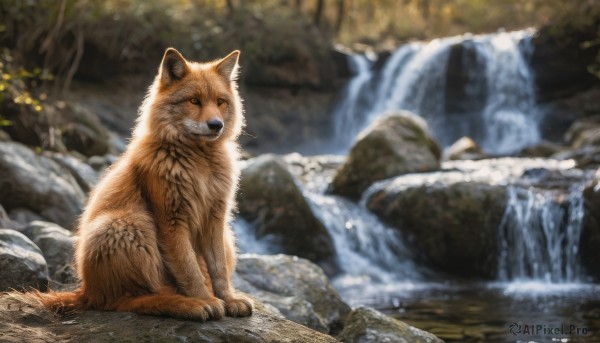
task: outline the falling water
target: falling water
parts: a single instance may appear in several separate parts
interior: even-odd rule
[[[582,274],[579,258],[579,244],[584,214],[584,205],[581,186],[573,186],[572,191],[563,199],[566,195],[548,191],[538,191],[533,188],[526,189],[515,187],[508,187],[508,199],[506,211],[500,229],[500,238],[502,247],[499,270],[499,276],[501,280],[508,281],[512,280],[523,281],[532,280],[557,283],[574,282],[582,281]]]
[[[305,192],[307,198],[314,212],[326,227],[334,242],[338,263],[344,274],[337,282],[340,286],[348,286],[354,283],[388,283],[400,280],[418,280],[420,276],[413,262],[413,257],[397,230],[386,226],[374,215],[363,206],[341,197]]]
[[[349,85],[336,109],[334,117],[335,140],[341,152],[348,149],[356,133],[364,128],[377,117],[388,110],[403,109],[413,111],[426,119],[439,142],[445,147],[465,135],[473,138],[488,152],[494,154],[506,154],[515,152],[526,146],[534,144],[540,140],[538,124],[539,118],[535,107],[533,77],[527,61],[531,48],[532,31],[517,31],[477,36],[467,35],[433,40],[428,43],[411,43],[402,46],[393,53],[379,72],[374,72],[357,56],[351,56],[352,64],[361,66]]]
[[[351,80],[346,86],[343,91],[342,96],[334,112],[334,120],[340,124],[335,126],[335,134],[336,140],[334,143],[336,147],[341,147],[348,143],[358,132],[359,128],[364,125],[363,120],[359,114],[362,109],[366,100],[363,94],[367,84],[372,77],[371,62],[364,55],[352,54],[349,59],[351,69],[355,76]]]

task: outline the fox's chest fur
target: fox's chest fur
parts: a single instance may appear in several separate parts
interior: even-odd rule
[[[234,158],[225,147],[213,147],[209,149],[198,150],[179,143],[164,144],[154,150],[149,159],[150,163],[145,166],[146,182],[146,187],[152,198],[149,204],[150,210],[173,227],[186,227],[190,230],[191,238],[195,241],[208,232],[204,232],[208,227],[207,223],[215,219],[225,219],[213,217],[222,215],[222,208],[227,205],[234,192],[236,178],[233,166]]]

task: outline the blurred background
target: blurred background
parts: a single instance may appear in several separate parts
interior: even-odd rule
[[[600,175],[600,2],[592,0],[377,0],[147,0],[5,0],[0,3],[0,206],[5,226],[19,227],[41,219],[72,229],[74,219],[82,210],[88,190],[125,148],[139,106],[167,47],[176,47],[188,60],[212,60],[241,49],[240,91],[246,108],[247,127],[241,138],[244,155],[238,216],[234,224],[241,252],[294,254],[320,265],[348,304],[368,305],[451,342],[495,342],[564,339],[569,342],[600,341],[599,253],[600,235]],[[512,335],[510,324],[571,325],[589,329],[586,335]],[[37,182],[23,177],[24,173],[39,175]]]

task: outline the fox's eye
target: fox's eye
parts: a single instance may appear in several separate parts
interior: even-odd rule
[[[217,105],[220,106],[225,103],[227,102],[223,99],[221,98],[220,98],[218,99],[217,100]]]
[[[200,100],[196,98],[192,98],[191,97],[190,102],[195,105],[200,105]]]

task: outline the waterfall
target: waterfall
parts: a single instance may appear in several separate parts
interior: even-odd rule
[[[421,276],[413,262],[413,257],[401,237],[398,231],[382,224],[380,220],[363,206],[341,197],[305,192],[305,196],[314,212],[327,229],[333,240],[339,265],[343,273],[342,277],[335,283],[341,287],[350,286],[354,283],[366,282],[387,284],[399,280],[418,280]]]
[[[411,43],[402,46],[392,54],[378,73],[371,70],[364,57],[354,55],[349,58],[358,72],[346,88],[333,116],[336,146],[342,151],[347,150],[356,134],[381,114],[389,110],[404,109],[417,113],[427,120],[435,136],[445,148],[463,136],[469,136],[479,143],[486,152],[493,154],[509,154],[540,141],[539,117],[535,102],[533,77],[527,61],[532,49],[531,39],[532,31],[525,30],[475,36],[467,35],[433,40],[427,43]]]
[[[558,283],[583,281],[578,252],[584,214],[584,205],[581,186],[574,186],[570,193],[566,195],[547,190],[539,191],[532,188],[527,189],[511,186],[508,190],[507,208],[500,229],[500,237],[502,249],[500,256],[499,279],[506,281],[514,280],[523,281],[531,280]]]
[[[364,93],[367,84],[372,77],[371,62],[364,55],[354,54],[349,57],[350,68],[355,75],[345,87],[342,93],[341,99],[335,109],[333,115],[335,122],[340,125],[335,125],[335,140],[334,145],[336,149],[340,149],[349,144],[364,125],[364,119],[361,115],[363,104],[367,99]]]

